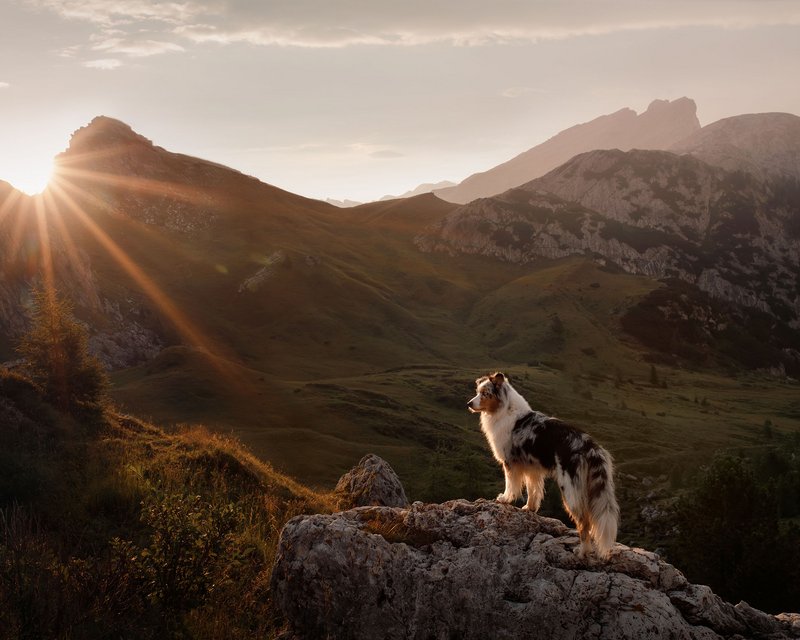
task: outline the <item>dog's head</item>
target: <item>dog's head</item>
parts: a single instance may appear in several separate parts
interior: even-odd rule
[[[474,413],[478,413],[482,412],[493,413],[500,409],[504,404],[507,398],[507,388],[506,390],[507,378],[503,373],[498,372],[487,376],[484,376],[476,380],[476,395],[468,403],[468,410]]]

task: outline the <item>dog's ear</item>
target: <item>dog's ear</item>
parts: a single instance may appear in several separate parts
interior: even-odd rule
[[[495,387],[500,388],[506,380],[506,378],[504,374],[500,372],[497,372],[490,376],[490,380],[491,380]]]

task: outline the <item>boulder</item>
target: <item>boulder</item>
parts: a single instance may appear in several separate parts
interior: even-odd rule
[[[374,454],[368,454],[362,458],[358,464],[340,478],[336,486],[335,491],[340,500],[340,505],[347,507],[372,506],[406,507],[409,503],[402,485],[397,475],[387,461]]]
[[[274,600],[287,619],[291,634],[299,638],[540,638],[550,640],[583,638],[610,639],[680,638],[709,640],[719,638],[800,638],[796,616],[771,616],[741,603],[733,607],[706,587],[689,583],[680,571],[650,552],[617,544],[607,561],[580,558],[574,553],[579,541],[574,531],[558,521],[494,502],[458,500],[441,504],[415,503],[408,508],[364,507],[330,515],[299,516],[289,521],[282,532],[272,578]]]

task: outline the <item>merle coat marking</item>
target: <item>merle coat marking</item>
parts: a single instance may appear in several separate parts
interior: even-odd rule
[[[565,508],[575,522],[581,539],[578,552],[583,555],[589,552],[593,541],[600,556],[607,556],[616,538],[619,510],[614,493],[613,464],[610,454],[586,433],[562,421],[533,410],[501,372],[476,380],[477,394],[468,404],[469,411],[481,413],[481,427],[496,459],[502,464],[506,483],[505,491],[496,498],[499,502],[509,503],[521,496],[524,483],[527,493],[527,501],[523,509],[538,510],[544,494],[544,482],[547,477],[555,478],[560,488]]]

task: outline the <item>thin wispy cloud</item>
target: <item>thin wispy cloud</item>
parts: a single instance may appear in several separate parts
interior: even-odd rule
[[[106,52],[138,58],[139,57],[148,57],[168,53],[182,52],[185,51],[184,47],[172,42],[149,39],[135,40],[136,39],[114,37],[98,42],[91,47],[92,50]]]
[[[84,67],[102,70],[113,70],[122,66],[122,62],[117,59],[97,59],[93,60],[89,60],[82,63]]]
[[[6,82],[0,82],[0,90],[9,88],[11,86],[10,83]]]
[[[159,22],[171,24],[184,23],[192,19],[196,12],[205,12],[200,2],[161,2],[157,0],[26,0],[30,6],[51,10],[67,19],[83,21],[105,26],[118,26],[141,22]]]
[[[704,27],[739,29],[770,25],[800,25],[800,4],[794,0],[734,0],[730,1],[666,0],[627,0],[612,2],[601,0],[531,1],[499,0],[489,3],[482,0],[410,0],[400,3],[395,0],[271,0],[267,2],[236,0],[161,2],[154,0],[27,0],[34,6],[52,11],[67,19],[86,21],[100,26],[126,30],[128,38],[138,40],[142,29],[159,27],[160,31],[184,38],[187,43],[224,45],[242,43],[258,46],[271,46],[324,48],[358,46],[415,46],[439,43],[460,46],[482,46],[607,34],[624,31]],[[179,51],[173,45],[157,52]]]

